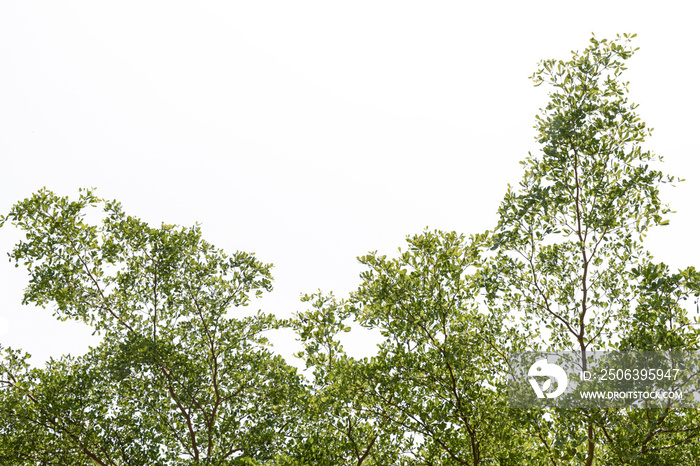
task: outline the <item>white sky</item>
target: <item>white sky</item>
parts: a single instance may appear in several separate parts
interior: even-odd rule
[[[205,238],[222,249],[255,252],[261,260],[274,263],[275,292],[255,305],[282,316],[303,308],[298,294],[322,289],[343,296],[359,284],[357,257],[373,249],[392,255],[408,235],[421,232],[425,226],[471,234],[491,228],[507,183],[518,184],[522,159],[535,150],[534,115],[547,101],[545,87],[533,88],[528,78],[541,58],[569,59],[571,50],[586,48],[592,31],[600,38],[636,31],[639,51],[629,63],[632,100],[640,104],[638,111],[655,132],[647,147],[666,157],[666,170],[688,180],[663,194],[676,212],[669,226],[654,232],[647,241],[656,258],[676,267],[700,264],[696,199],[700,199],[700,156],[696,142],[700,109],[697,15],[688,2],[666,2],[662,11],[656,2],[476,2],[352,1],[161,2],[29,1],[0,3],[0,212],[44,186],[62,195],[75,196],[79,187],[98,187],[98,195],[123,202],[126,211],[153,223],[202,224]],[[50,312],[19,305],[26,274],[0,259],[0,343],[32,352],[36,363],[63,353],[81,354],[92,341],[90,330],[80,324],[55,321]],[[9,227],[0,230],[0,255],[8,252],[19,235]],[[280,335],[279,344],[292,337]]]

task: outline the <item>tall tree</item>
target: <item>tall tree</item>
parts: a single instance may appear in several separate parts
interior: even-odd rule
[[[652,257],[642,246],[649,228],[669,223],[662,217],[670,211],[660,200],[660,184],[676,181],[657,169],[660,158],[641,147],[651,131],[635,112],[636,106],[627,100],[628,83],[620,80],[627,61],[636,50],[629,45],[634,35],[623,35],[614,40],[590,38],[590,46],[567,61],[544,60],[532,78],[536,85],[551,85],[550,102],[537,118],[536,130],[543,151],[524,160],[525,173],[518,190],[509,189],[499,209],[500,220],[492,236],[493,247],[498,253],[499,271],[505,279],[508,292],[504,305],[525,323],[525,330],[546,329],[532,349],[580,351],[583,370],[587,368],[586,351],[622,348],[667,350],[672,339],[673,324],[662,334],[652,336],[648,330],[661,331],[671,314],[684,315],[676,306],[650,306],[653,293],[649,279],[662,273],[670,279],[664,267],[652,265]],[[608,413],[586,412],[574,415],[570,412],[553,413],[557,428],[537,433],[549,443],[561,447],[550,456],[554,464],[566,464],[570,461],[590,465],[614,448],[613,431],[619,431],[620,424],[607,425]],[[675,348],[694,349],[698,332],[685,326],[687,319],[675,322],[685,330],[684,344]],[[686,426],[692,435],[684,436],[677,432],[676,439],[696,437],[696,423],[686,416]],[[655,423],[649,422],[648,428],[640,426],[637,435],[654,437]],[[663,281],[670,288],[675,280]]]
[[[44,369],[30,368],[26,357],[14,350],[6,350],[0,378],[0,461],[4,464],[98,464],[102,465],[143,464],[242,464],[274,457],[292,423],[289,407],[301,386],[295,370],[269,351],[263,333],[280,325],[273,317],[259,313],[249,317],[235,316],[235,309],[248,303],[251,295],[271,289],[270,267],[244,251],[229,255],[202,240],[199,228],[153,227],[124,213],[119,203],[100,200],[90,191],[83,191],[75,202],[44,189],[13,207],[0,223],[10,222],[26,232],[26,239],[17,244],[9,256],[19,265],[26,265],[30,278],[23,302],[51,306],[60,319],[76,319],[91,325],[103,338],[102,343],[82,357],[51,360]],[[89,223],[87,219],[102,215],[100,223]]]

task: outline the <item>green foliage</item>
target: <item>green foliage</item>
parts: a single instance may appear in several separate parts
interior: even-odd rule
[[[591,46],[582,53],[575,53],[569,62],[546,60],[532,77],[536,84],[548,83],[554,87],[549,104],[537,119],[538,140],[544,146],[541,155],[528,157],[524,162],[525,172],[518,192],[509,189],[499,210],[500,218],[493,239],[525,317],[541,320],[553,333],[548,345],[553,349],[570,347],[573,342],[580,350],[605,348],[611,341],[611,334],[618,330],[616,324],[631,307],[637,292],[628,284],[634,281],[633,266],[651,260],[641,246],[641,241],[649,228],[664,222],[662,215],[670,210],[660,202],[658,187],[660,183],[675,181],[649,166],[657,159],[651,152],[642,151],[641,144],[650,133],[633,110],[637,107],[627,102],[627,84],[619,81],[624,62],[636,50],[628,46],[629,36],[623,40],[613,41],[591,39]]]
[[[640,146],[651,133],[626,97],[628,83],[619,81],[626,61],[636,50],[628,45],[633,36],[625,35],[612,41],[591,39],[591,46],[568,61],[544,60],[532,78],[536,85],[551,84],[550,102],[537,119],[536,127],[542,152],[523,161],[525,172],[518,191],[509,189],[499,210],[500,220],[491,238],[496,257],[493,262],[505,283],[502,305],[530,336],[539,328],[547,332],[530,346],[534,349],[582,351],[581,366],[586,369],[585,351],[610,349],[633,350],[697,350],[697,332],[684,305],[697,294],[697,275],[692,268],[673,275],[664,264],[653,264],[651,255],[643,249],[643,240],[650,227],[669,223],[662,217],[670,211],[660,200],[659,185],[676,181],[655,168],[662,159]],[[675,464],[692,464],[689,459],[698,455],[697,433],[700,426],[694,413],[667,411],[659,412],[549,412],[553,424],[533,432],[547,448],[549,457],[554,464],[667,464],[659,458],[674,458]],[[662,453],[674,447],[674,455]]]
[[[692,267],[673,275],[665,264],[655,264],[642,245],[649,228],[669,223],[664,217],[670,210],[660,200],[659,185],[677,181],[656,169],[661,158],[641,148],[650,133],[626,97],[628,83],[619,81],[627,60],[636,52],[629,43],[634,36],[626,35],[611,41],[592,38],[590,46],[567,61],[545,60],[532,78],[536,86],[550,84],[550,103],[537,118],[537,139],[543,151],[524,160],[524,175],[518,189],[509,188],[499,210],[499,220],[494,230],[468,239],[454,233],[428,232],[408,238],[408,248],[393,259],[375,253],[359,258],[366,268],[360,286],[345,304],[326,308],[342,319],[352,318],[385,336],[375,357],[355,362],[362,369],[325,378],[361,394],[360,402],[348,406],[369,421],[391,420],[386,429],[393,427],[412,440],[403,457],[418,464],[693,464],[700,451],[700,424],[694,412],[670,409],[653,411],[509,410],[504,399],[508,352],[530,350],[579,350],[586,368],[585,351],[609,349],[633,350],[698,349],[697,316],[688,307],[698,296],[700,279]],[[305,331],[306,348],[333,347],[327,338]],[[311,364],[328,362],[313,351],[304,355]],[[334,319],[327,314],[315,328],[331,328]],[[334,401],[346,408],[348,398],[336,393]],[[326,419],[341,419],[337,411],[328,411]]]
[[[367,392],[366,376],[367,368],[366,361],[358,361],[346,354],[338,338],[339,333],[351,331],[345,322],[352,316],[346,302],[336,300],[332,294],[327,296],[320,292],[302,297],[302,301],[311,304],[312,309],[296,314],[293,325],[304,348],[297,356],[306,361],[307,369],[312,370],[311,380],[307,387],[307,397],[300,414],[302,420],[299,424],[298,436],[292,447],[295,465],[330,465],[344,464],[365,465],[406,464],[402,455],[409,447],[411,441],[395,421],[401,418],[400,413],[392,407],[375,405]]]
[[[74,202],[43,189],[15,206],[2,222],[9,221],[28,233],[10,254],[12,260],[27,267],[31,276],[23,302],[52,306],[60,319],[78,319],[94,327],[104,341],[83,357],[52,360],[44,370],[30,369],[24,356],[9,349],[2,367],[2,388],[0,392],[3,422],[0,456],[2,464],[38,464],[48,455],[59,464],[242,464],[243,458],[272,459],[283,441],[290,424],[288,407],[301,387],[296,371],[268,350],[263,333],[280,325],[273,317],[260,314],[250,317],[235,317],[230,310],[248,303],[250,295],[271,289],[270,266],[241,251],[229,256],[201,239],[200,228],[180,229],[167,224],[157,229],[123,213],[119,203],[103,201],[87,190]],[[87,223],[87,214],[97,214],[95,207],[103,207],[101,224]]]
[[[372,407],[387,406],[395,410],[403,428],[424,438],[414,452],[421,462],[448,461],[458,464],[498,463],[503,464],[521,464],[524,460],[521,438],[512,434],[519,429],[514,419],[503,416],[506,406],[504,378],[508,330],[499,311],[489,312],[483,306],[489,299],[481,290],[494,280],[480,264],[480,236],[468,241],[456,233],[426,232],[408,239],[408,249],[393,261],[373,253],[359,260],[369,268],[362,275],[363,282],[352,298],[355,313],[362,324],[380,330],[386,339],[380,346],[378,355],[367,363],[366,375],[367,394]]]
[[[118,202],[105,202],[86,189],[75,202],[44,189],[13,207],[0,224],[10,222],[27,233],[9,257],[30,272],[23,302],[52,307],[57,318],[83,320],[104,338],[101,344],[82,357],[51,360],[43,370],[31,367],[27,354],[6,347],[0,373],[0,464],[143,465],[197,464],[267,466],[338,465],[629,465],[695,464],[700,454],[700,420],[694,410],[666,409],[509,409],[507,401],[508,353],[532,350],[580,350],[582,368],[588,367],[584,351],[611,349],[634,351],[698,349],[700,274],[692,266],[674,273],[664,263],[655,263],[642,244],[650,228],[668,223],[658,187],[677,180],[658,170],[661,159],[641,147],[650,133],[627,98],[627,83],[619,80],[634,51],[629,34],[611,40],[591,38],[590,46],[567,61],[544,60],[532,77],[534,85],[550,85],[550,101],[537,118],[536,131],[542,151],[525,159],[520,187],[507,189],[494,230],[471,236],[430,230],[407,238],[407,248],[393,258],[373,252],[359,259],[364,268],[359,287],[346,300],[318,292],[301,298],[308,308],[284,323],[269,315],[237,316],[235,310],[271,287],[270,266],[241,251],[230,256],[202,240],[199,228],[154,227],[124,214]],[[268,348],[264,331],[291,325],[303,347],[297,356],[307,364],[304,378]],[[340,337],[359,324],[384,336],[375,356],[359,359],[346,353]]]

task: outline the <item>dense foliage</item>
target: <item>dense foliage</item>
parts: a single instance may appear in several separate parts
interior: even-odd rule
[[[87,189],[74,201],[43,189],[15,206],[0,222],[13,224],[27,234],[8,255],[30,273],[23,302],[52,307],[58,318],[83,320],[102,336],[102,343],[83,356],[55,358],[39,369],[19,350],[4,347],[0,376],[0,465],[442,465],[693,464],[700,455],[700,419],[693,409],[511,409],[505,389],[509,352],[532,350],[574,350],[582,353],[592,350],[698,350],[699,338],[694,309],[700,290],[700,274],[691,267],[674,273],[644,250],[643,239],[650,228],[667,223],[658,187],[674,180],[658,170],[659,157],[641,147],[650,132],[627,99],[627,83],[620,81],[633,35],[610,41],[592,38],[590,46],[567,61],[545,60],[533,76],[534,83],[551,85],[550,102],[537,118],[537,138],[543,150],[523,160],[524,174],[519,188],[509,188],[499,209],[499,221],[493,230],[468,237],[454,232],[426,231],[410,238],[394,259],[374,252],[358,259],[365,267],[359,288],[343,300],[320,292],[302,298],[308,309],[285,321],[262,313],[245,317],[238,309],[271,287],[270,267],[246,252],[226,253],[203,241],[199,228],[153,227],[124,213],[120,204],[103,200]],[[296,330],[307,371],[301,374],[271,350],[263,333],[286,325]],[[350,331],[353,321],[384,336],[375,357],[358,359],[345,352],[338,335]]]

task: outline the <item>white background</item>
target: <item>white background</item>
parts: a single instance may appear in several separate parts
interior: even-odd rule
[[[508,183],[518,184],[521,166],[517,163],[536,150],[534,116],[547,101],[545,87],[534,88],[528,78],[542,58],[570,59],[570,50],[585,48],[593,31],[599,39],[634,31],[639,52],[629,62],[630,99],[640,104],[638,113],[656,131],[646,147],[666,157],[666,171],[687,181],[662,195],[676,212],[669,225],[651,233],[647,244],[657,258],[676,268],[700,263],[696,199],[700,198],[700,171],[697,139],[700,108],[697,19],[690,2],[627,2],[457,2],[313,1],[206,2],[90,1],[1,2],[0,13],[0,211],[6,214],[12,204],[44,186],[61,195],[77,196],[78,187],[96,187],[98,195],[123,202],[126,211],[151,223],[202,224],[205,239],[224,249],[255,252],[261,260],[274,263],[275,292],[252,305],[285,317],[303,308],[298,295],[320,289],[344,296],[359,284],[357,256],[374,249],[393,256],[408,234],[420,233],[425,227],[473,234],[494,227],[497,208]],[[30,351],[36,363],[64,353],[80,354],[96,341],[87,327],[73,322],[57,322],[49,311],[19,305],[26,274],[0,259],[0,343]],[[0,254],[4,255],[20,236],[9,226],[0,230]],[[278,333],[274,342],[285,353],[294,337]],[[370,338],[355,337],[354,349],[371,349]]]

